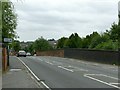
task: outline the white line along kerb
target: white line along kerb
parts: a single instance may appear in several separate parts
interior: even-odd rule
[[[38,78],[28,66],[19,58],[17,57],[19,61],[20,59],[20,61],[29,71],[37,80],[37,81],[42,83],[47,89],[51,90],[45,83]]]

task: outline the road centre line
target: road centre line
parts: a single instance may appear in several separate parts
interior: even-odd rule
[[[104,84],[111,86],[115,88],[116,88],[120,89],[120,87],[113,85],[110,83],[108,83],[104,81],[97,79],[93,77],[91,77],[96,75],[98,76],[101,75],[100,76],[104,74],[101,74],[84,74],[84,78],[85,77],[92,79],[92,80],[97,81]],[[93,75],[91,76],[89,75]],[[105,76],[106,76],[106,75],[105,74]]]
[[[78,71],[84,71],[88,72],[88,70],[81,68],[69,65],[68,67],[70,67],[77,70]]]
[[[38,60],[43,61],[42,59],[37,58]]]
[[[58,67],[71,72],[75,72],[73,70],[60,66],[58,66]]]
[[[37,81],[42,83],[47,89],[51,90],[49,86],[44,83],[44,82],[40,80],[36,74],[24,63],[21,59],[17,57],[17,58],[28,70],[36,79]]]
[[[53,63],[46,61],[45,62],[52,65],[53,65]]]

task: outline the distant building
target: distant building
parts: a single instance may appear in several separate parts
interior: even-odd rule
[[[54,48],[58,47],[57,46],[58,41],[54,39],[49,39],[48,41],[50,45]]]
[[[20,42],[20,45],[21,49],[25,49],[24,48],[29,46],[30,45],[34,43],[31,41],[26,42],[22,41],[24,42]]]

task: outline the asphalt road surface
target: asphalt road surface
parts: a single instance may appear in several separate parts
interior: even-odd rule
[[[65,58],[44,56],[28,56],[26,57],[9,57],[11,58],[15,58],[21,61],[29,67],[31,71],[35,74],[35,76],[45,83],[46,86],[50,88],[119,88],[120,83],[118,81],[118,67],[116,66],[111,65],[101,64],[90,62],[79,60]]]

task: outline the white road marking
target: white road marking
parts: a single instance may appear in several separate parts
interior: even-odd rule
[[[43,61],[42,59],[38,58],[38,60]]]
[[[73,70],[66,68],[62,66],[58,66],[58,67],[71,72],[75,72]]]
[[[116,88],[120,89],[120,87],[113,85],[110,83],[108,83],[104,81],[97,79],[93,77],[91,77],[96,75],[99,76],[103,76],[101,75],[106,76],[111,78],[112,77],[110,76],[109,76],[101,74],[84,74],[84,77],[90,78],[91,79],[102,83],[113,87]],[[113,77],[112,78],[116,79],[117,78]]]
[[[21,71],[21,69],[11,69],[8,71]]]
[[[47,86],[43,81],[41,81],[35,73],[24,63],[21,59],[17,57],[19,59],[17,60],[21,60],[20,61],[28,70],[36,79],[37,81],[42,83],[47,89],[51,90],[49,86],[48,88],[48,84]]]
[[[49,85],[46,85],[42,80],[41,82],[47,89],[52,90],[47,86]]]
[[[45,62],[52,65],[53,65],[53,63],[46,61]]]
[[[118,78],[110,76],[103,74],[87,74],[85,75],[94,76],[103,76],[108,77],[113,79],[120,80]]]
[[[42,59],[35,57],[28,57],[26,58],[36,59],[42,61],[44,61]]]
[[[17,57],[19,61],[20,60],[22,63],[29,71],[36,79],[37,81],[41,81],[40,80],[33,72],[21,59]]]
[[[72,67],[72,68],[76,70],[74,71],[84,71],[88,72],[88,70],[82,68],[76,67],[70,65],[67,67]]]

